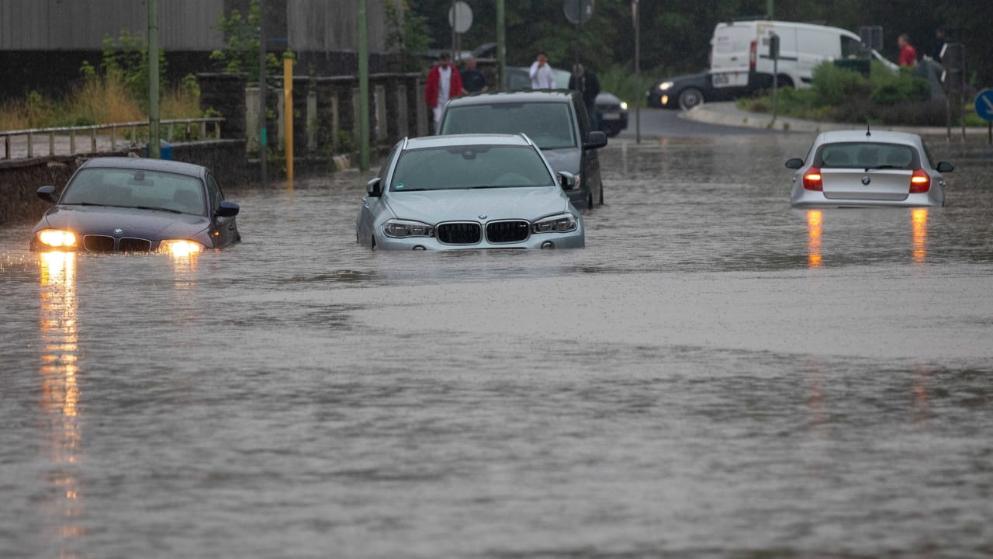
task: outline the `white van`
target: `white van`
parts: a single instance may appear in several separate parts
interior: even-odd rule
[[[769,37],[774,33],[780,37],[780,53],[778,65],[779,85],[805,87],[811,83],[814,68],[825,61],[847,58],[863,58],[867,50],[857,34],[839,28],[800,23],[764,20],[717,23],[711,42],[711,73],[712,85],[715,89],[730,88],[743,88],[750,91],[772,87],[773,61],[769,56]],[[886,60],[875,51],[871,51],[873,57],[896,70],[896,65]]]

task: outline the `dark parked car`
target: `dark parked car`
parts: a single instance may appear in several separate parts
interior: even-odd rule
[[[688,110],[702,103],[730,99],[726,91],[718,88],[713,87],[709,71],[697,74],[687,75],[664,79],[654,84],[647,94],[648,106],[672,109]]]
[[[601,92],[596,98],[596,121],[599,125],[598,129],[604,132],[610,137],[614,137],[627,128],[628,124],[628,108],[627,103],[621,100],[615,95],[609,92]],[[529,90],[531,86],[528,68],[520,67],[507,67],[507,82],[504,87],[508,90]],[[568,89],[570,74],[566,70],[553,69],[553,74],[557,87],[564,90]]]
[[[131,158],[97,158],[84,163],[75,173],[59,197],[54,186],[44,186],[38,189],[38,197],[55,204],[33,229],[31,250],[81,250],[97,252],[137,252],[164,251],[182,255],[201,252],[204,248],[221,248],[241,240],[236,223],[239,206],[226,200],[216,178],[203,166],[169,161]]]
[[[579,92],[552,90],[481,94],[454,99],[447,104],[440,127],[441,134],[526,134],[538,147],[556,172],[566,172],[576,176],[576,187],[567,193],[574,207],[592,209],[597,202],[604,203],[600,166],[597,149],[608,144],[604,132],[591,130],[590,120]]]

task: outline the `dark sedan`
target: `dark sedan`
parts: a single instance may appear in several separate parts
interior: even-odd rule
[[[236,223],[239,205],[225,200],[218,182],[206,167],[178,162],[131,158],[98,158],[87,161],[77,170],[59,197],[54,186],[44,186],[38,189],[38,197],[55,204],[33,229],[31,250],[82,250],[94,252],[141,252],[160,251],[180,255],[196,254],[207,248],[222,248],[241,240]]]

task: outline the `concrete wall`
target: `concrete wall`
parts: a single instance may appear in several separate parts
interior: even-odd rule
[[[35,192],[39,186],[54,185],[61,191],[76,170],[88,158],[77,157],[48,157],[0,162],[0,224],[37,220],[50,205],[38,199]],[[245,183],[247,178],[247,165],[244,140],[221,140],[216,141],[193,142],[174,145],[174,159],[207,166],[213,170],[227,192]],[[98,154],[100,156],[127,156],[126,152]]]

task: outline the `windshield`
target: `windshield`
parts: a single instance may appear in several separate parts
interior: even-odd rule
[[[554,186],[554,181],[545,164],[537,152],[529,146],[503,146],[471,145],[409,150],[402,154],[396,166],[391,182],[391,190],[397,192],[456,189]]]
[[[202,182],[197,178],[179,174],[133,169],[92,168],[81,170],[68,187],[60,202],[62,204],[107,206],[152,209],[188,214],[205,215],[206,211]]]
[[[532,103],[502,103],[471,105],[449,108],[444,119],[442,134],[493,133],[514,134],[525,133],[542,149],[572,148],[577,146],[572,117],[568,102],[534,102]]]
[[[818,155],[819,167],[826,168],[900,169],[912,169],[917,167],[916,162],[915,151],[912,147],[905,145],[868,142],[850,142],[829,144],[822,146]]]

